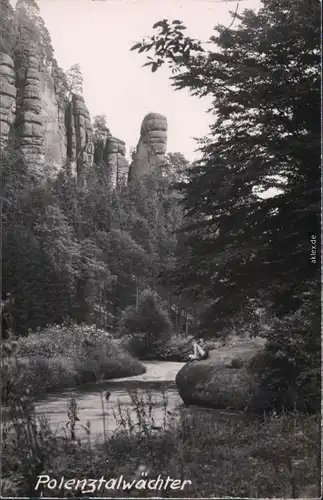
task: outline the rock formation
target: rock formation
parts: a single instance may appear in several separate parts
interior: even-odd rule
[[[57,64],[52,55],[50,40],[46,38],[48,33],[38,13],[39,9],[33,0],[18,0],[15,12],[7,5],[7,17],[13,20],[10,29],[6,34],[6,44],[1,45],[2,51],[0,55],[0,76],[1,82],[0,91],[1,113],[1,147],[8,145],[12,140],[19,151],[24,164],[32,175],[39,180],[55,175],[66,161],[66,135],[64,121],[64,108],[62,100],[56,90],[54,74]],[[6,47],[8,53],[2,52]]]
[[[67,136],[65,124],[65,114],[66,106],[64,100],[58,93],[56,88],[55,65],[51,70],[44,67],[40,74],[40,83],[42,110],[42,118],[44,133],[45,167],[48,166],[48,175],[52,176],[58,173],[62,166],[66,164],[67,158]]]
[[[31,174],[40,181],[49,177],[55,177],[60,170],[68,165],[71,172],[82,177],[85,167],[91,168],[93,160],[93,131],[89,113],[82,96],[72,94],[68,102],[66,98],[66,84],[64,72],[60,69],[54,57],[48,33],[39,14],[39,9],[33,0],[18,0],[14,14],[16,30],[19,36],[19,43],[15,45],[12,57],[5,53],[0,52],[0,76],[1,130],[1,148],[7,147],[10,137],[18,148],[24,164]],[[17,34],[12,33],[13,41]]]
[[[39,15],[39,9],[33,0],[18,0],[15,13],[8,5],[8,12],[15,20],[15,30],[12,34],[14,49],[12,56],[0,51],[0,145],[2,149],[9,145],[11,137],[19,151],[24,164],[31,174],[39,181],[55,177],[62,168],[66,168],[69,173],[83,180],[86,173],[93,165],[94,145],[93,129],[88,109],[82,96],[66,90],[66,78],[53,56],[49,35]],[[106,165],[107,173],[111,186],[115,186],[128,176],[128,163],[125,157],[125,143],[119,139],[113,138],[107,128],[108,133],[101,141],[101,151],[99,155]],[[8,52],[12,51],[9,43],[7,47]],[[20,41],[16,44],[17,34]]]
[[[15,60],[16,66],[18,61],[17,82],[17,99],[16,104],[17,110],[15,127],[17,135],[17,141],[23,161],[27,168],[36,177],[41,179],[44,175],[45,152],[44,141],[44,131],[42,109],[40,75],[40,60],[36,47],[31,45],[26,46],[24,52],[19,59]]]
[[[106,127],[98,132],[94,140],[94,161],[95,165],[100,166],[103,170],[108,184],[114,188],[125,183],[127,180],[129,164],[126,158],[126,149],[125,142],[115,137],[113,137],[109,129]]]
[[[142,123],[140,137],[129,172],[129,181],[138,179],[144,175],[154,172],[158,174],[163,163],[167,147],[167,120],[165,116],[157,113],[148,113],[145,117]]]
[[[6,19],[0,21],[0,28],[7,33],[0,41],[0,145],[2,149],[13,145],[19,151],[24,164],[37,181],[41,182],[49,178],[54,178],[60,170],[64,169],[83,183],[87,172],[96,165],[102,166],[110,187],[115,187],[133,179],[137,179],[148,173],[158,173],[164,160],[167,140],[167,119],[158,113],[149,113],[142,122],[139,142],[130,169],[126,156],[126,147],[123,141],[112,136],[108,128],[102,128],[101,133],[94,135],[90,115],[83,97],[71,91],[64,73],[59,67],[54,57],[49,34],[40,16],[40,12],[35,0],[18,0],[14,11],[7,0],[3,0],[6,4]]]
[[[15,76],[14,63],[11,57],[5,54],[0,52],[0,146],[3,148],[8,143],[9,133],[15,118],[16,102],[16,98],[17,90],[15,86]]]
[[[210,352],[210,356],[207,360],[201,361],[194,361],[186,363],[176,376],[176,383],[180,396],[186,405],[193,405],[209,407],[219,409],[226,409],[230,408],[236,411],[244,410],[247,407],[251,407],[255,404],[253,397],[259,389],[258,382],[248,368],[248,363],[263,351],[264,340],[250,340],[248,341],[242,341],[236,345],[230,346],[218,347]],[[234,363],[238,358],[241,363]]]
[[[112,136],[108,136],[106,140],[105,146],[103,154],[103,160],[106,166],[107,170],[108,179],[111,186],[115,187],[126,182],[129,168],[128,162],[125,156],[126,150],[125,142]]]
[[[66,104],[65,119],[67,142],[67,154],[71,169],[71,171],[80,177],[84,176],[86,168],[91,168],[93,161],[93,151],[94,147],[93,142],[93,130],[89,112],[85,104],[84,99],[81,95],[73,94],[71,101]]]

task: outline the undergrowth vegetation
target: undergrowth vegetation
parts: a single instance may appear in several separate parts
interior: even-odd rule
[[[172,323],[167,312],[159,303],[155,294],[147,289],[140,297],[137,306],[130,306],[123,311],[119,325],[119,334],[121,338],[128,338],[127,345],[129,351],[134,355],[142,359],[148,359],[156,356],[157,354],[171,338],[173,331]]]
[[[11,495],[64,497],[69,493],[73,496],[82,496],[82,491],[73,492],[46,485],[46,481],[35,490],[39,475],[48,475],[52,479],[60,480],[94,478],[117,479],[121,476],[134,484],[126,493],[132,496],[156,496],[156,492],[151,492],[136,490],[136,481],[145,473],[145,478],[170,477],[181,481],[190,480],[184,490],[161,489],[157,496],[170,497],[205,497],[209,496],[295,498],[305,496],[319,497],[320,447],[317,437],[319,430],[319,416],[306,416],[297,412],[265,415],[261,419],[247,420],[242,415],[237,420],[214,412],[203,412],[183,409],[175,413],[168,410],[166,395],[163,400],[163,422],[157,426],[153,414],[154,399],[152,395],[133,392],[131,396],[133,413],[119,405],[117,409],[109,408],[114,412],[117,423],[117,430],[109,433],[104,425],[104,439],[99,441],[92,436],[89,422],[80,422],[88,432],[82,440],[74,429],[75,420],[80,414],[75,400],[70,401],[68,417],[69,424],[64,433],[54,432],[46,419],[37,419],[32,405],[26,406],[24,399],[20,397],[12,399],[10,409],[11,422],[4,425],[2,436],[3,444],[3,495]],[[126,494],[121,490],[108,491],[104,488],[86,492],[87,497],[111,495],[121,497]],[[108,412],[109,402],[104,402]]]
[[[72,324],[70,325],[53,325],[32,333],[25,337],[19,337],[15,343],[10,348],[10,354],[4,347],[4,361],[1,366],[3,386],[3,399],[7,400],[7,395],[13,390],[21,394],[27,391],[38,396],[46,392],[61,389],[88,382],[95,382],[105,379],[142,374],[145,370],[143,365],[128,353],[106,332],[93,326]]]

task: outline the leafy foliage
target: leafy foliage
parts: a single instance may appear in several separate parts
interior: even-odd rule
[[[78,94],[82,94],[83,92],[83,77],[80,66],[79,64],[74,64],[67,70],[66,75],[67,82],[68,96],[69,98],[73,93]]]
[[[148,290],[144,291],[139,299],[138,307],[131,306],[125,309],[120,321],[120,332],[122,336],[126,335],[131,336],[131,342],[129,346],[130,351],[141,358],[153,356],[157,353],[161,346],[169,341],[172,333],[172,325],[167,313],[161,308],[156,299],[156,296]]]
[[[96,115],[93,119],[93,126],[94,136],[99,134],[102,133],[109,131],[109,130],[107,127],[107,122],[106,115],[102,114],[104,115]]]
[[[50,325],[43,329],[40,328],[24,337],[18,337],[10,354],[4,349],[4,361],[1,369],[2,385],[2,398],[5,403],[20,394],[28,394],[30,398],[37,397],[46,392],[104,379],[143,373],[144,367],[119,346],[109,333],[92,325],[62,324],[64,325]]]
[[[124,308],[135,303],[140,292],[148,286],[154,287],[164,297],[168,297],[168,290],[157,283],[157,275],[173,258],[177,240],[173,232],[179,226],[181,215],[177,197],[169,179],[162,178],[159,190],[152,178],[117,190],[111,190],[105,172],[105,166],[96,164],[87,177],[85,186],[80,186],[68,172],[61,171],[56,180],[39,186],[26,172],[18,152],[12,150],[2,155],[3,252],[3,294],[11,293],[14,298],[11,314],[12,320],[10,327],[17,334],[25,333],[30,328],[44,327],[49,323],[60,323],[69,318],[78,322],[95,323],[102,327],[115,326]]]
[[[187,87],[197,96],[208,95],[214,97],[212,111],[216,117],[211,128],[211,136],[201,147],[204,156],[189,173],[189,182],[183,186],[185,194],[184,202],[190,235],[187,243],[190,250],[187,262],[177,267],[178,291],[194,290],[209,301],[208,322],[222,322],[261,291],[264,300],[272,302],[277,311],[286,312],[299,307],[312,279],[318,279],[318,267],[310,265],[308,234],[301,228],[308,227],[317,232],[319,220],[320,112],[319,1],[311,1],[311,8],[302,0],[295,2],[286,0],[281,3],[269,0],[257,14],[249,10],[238,16],[240,23],[236,29],[215,28],[218,34],[209,39],[216,49],[205,52],[201,47],[186,60],[182,44],[182,34],[175,32],[167,21],[154,26],[162,31],[139,47],[150,50],[181,72],[171,78],[176,89]],[[275,196],[260,197],[259,193],[276,188]],[[177,59],[177,51],[181,52],[183,58]]]
[[[316,254],[319,244],[321,126],[320,121],[320,1],[265,0],[258,13],[247,9],[242,14],[232,13],[234,23],[227,27],[218,25],[206,44],[184,36],[181,30],[176,29],[177,22],[161,21],[153,26],[157,33],[135,45],[132,49],[153,54],[146,63],[154,70],[166,63],[173,70],[172,83],[176,90],[186,88],[198,97],[209,96],[213,99],[211,110],[214,117],[209,136],[199,143],[203,157],[188,172],[188,182],[182,183],[183,201],[185,216],[182,244],[175,265],[164,272],[164,281],[172,284],[176,292],[204,302],[202,313],[202,329],[205,335],[223,331],[239,320],[255,322],[254,305],[258,300],[262,309],[275,318],[277,330],[267,331],[268,344],[265,364],[263,368],[263,386],[272,404],[278,407],[296,405],[301,408],[318,408],[319,388],[318,365],[319,341],[319,258],[311,262],[311,234],[316,236]],[[314,309],[309,315],[307,305],[310,300]]]
[[[156,34],[149,39],[135,44],[130,50],[138,50],[139,53],[150,51],[153,47],[156,58],[149,57],[144,66],[150,66],[152,72],[155,72],[158,68],[164,64],[167,59],[171,59],[177,65],[185,64],[190,59],[192,52],[196,51],[200,52],[204,51],[200,42],[184,36],[183,32],[186,28],[181,21],[175,20],[170,23],[165,19],[154,24],[152,28],[158,30]],[[172,68],[176,71],[176,65]]]
[[[173,257],[177,241],[172,232],[178,224],[181,213],[169,178],[165,177],[159,187],[155,180],[148,178],[131,186],[126,186],[114,191],[109,184],[108,166],[103,159],[104,142],[109,132],[104,114],[94,117],[94,167],[87,170],[83,184],[74,177],[68,165],[59,174],[55,180],[40,185],[25,169],[23,160],[15,143],[1,156],[3,233],[3,300],[7,304],[3,319],[5,335],[11,330],[17,335],[25,334],[28,330],[67,320],[90,323],[105,327],[115,326],[124,308],[135,303],[142,290],[151,286],[164,296],[168,296],[168,290],[157,283],[157,274]],[[55,91],[63,106],[73,93],[82,93],[83,78],[79,64],[75,64],[64,74],[55,61],[48,32],[40,15],[40,10],[34,0],[17,1],[15,27],[13,10],[7,0],[2,0],[1,33],[1,47],[9,55],[17,47],[14,56],[17,74],[17,85],[23,84],[28,63],[27,52],[24,47],[35,46],[42,57],[40,63],[51,71],[55,85]],[[8,296],[12,298],[9,305]]]
[[[290,410],[296,408],[302,411],[312,412],[320,410],[321,402],[321,340],[317,332],[320,328],[319,315],[308,302],[296,312],[276,321],[273,325],[266,344],[264,353],[255,359],[252,365],[252,369],[257,375],[260,385],[262,396],[266,395],[266,407],[274,407],[278,410],[284,408]]]
[[[53,55],[54,53],[49,33],[41,16],[40,15],[40,10],[35,0],[17,0],[16,7],[16,11],[18,18],[18,23],[19,29],[16,36],[16,48],[14,49],[15,55],[19,58],[21,54],[24,54],[24,47],[30,45],[30,42],[34,42],[40,51],[41,59],[41,65],[46,66],[54,62],[56,63]]]

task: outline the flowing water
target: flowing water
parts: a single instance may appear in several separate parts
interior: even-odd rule
[[[103,419],[106,423],[106,432],[110,433],[117,429],[121,414],[128,413],[134,423],[138,420],[131,395],[134,390],[138,397],[146,400],[149,393],[152,398],[151,404],[146,403],[147,412],[150,405],[152,409],[150,421],[157,428],[164,425],[165,414],[166,410],[169,418],[176,418],[184,407],[183,402],[178,393],[175,382],[176,375],[185,363],[177,362],[167,362],[153,361],[145,363],[146,372],[141,375],[124,378],[114,379],[94,384],[86,384],[80,387],[49,395],[36,403],[36,413],[39,417],[44,416],[50,421],[51,426],[61,432],[65,429],[68,433],[66,425],[68,421],[68,404],[72,396],[76,398],[79,420],[75,427],[77,438],[83,438],[87,435],[84,426],[90,421],[91,439],[103,435]],[[190,407],[187,412],[202,415],[211,411],[218,420],[241,420],[241,413],[235,413],[219,410],[211,410],[206,408]],[[109,401],[104,398],[108,390],[110,394]]]
[[[147,393],[151,394],[152,400],[152,417],[157,427],[162,425],[165,414],[165,406],[167,401],[167,411],[175,415],[183,405],[182,401],[177,391],[175,381],[176,374],[184,364],[179,362],[163,362],[154,361],[145,363],[146,373],[136,376],[111,380],[93,384],[86,384],[81,387],[67,390],[59,394],[51,394],[44,399],[36,403],[36,413],[39,417],[46,416],[49,420],[52,426],[60,431],[65,428],[68,421],[68,404],[72,396],[76,397],[79,421],[76,425],[76,435],[83,438],[86,434],[84,427],[89,420],[91,427],[91,435],[94,436],[103,433],[103,412],[104,410],[107,432],[113,432],[118,425],[114,414],[126,413],[130,414],[133,420],[137,420],[130,392],[135,391],[139,398],[147,398]],[[109,401],[105,400],[105,395],[108,390],[110,394]],[[102,408],[102,398],[104,406]]]

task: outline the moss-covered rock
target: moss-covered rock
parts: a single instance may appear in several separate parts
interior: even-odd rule
[[[233,346],[224,346],[210,352],[209,359],[202,361],[193,361],[186,364],[179,372],[176,377],[176,382],[179,393],[185,404],[191,404],[216,408],[242,410],[251,406],[255,395],[258,389],[258,384],[256,379],[252,373],[248,370],[246,363],[250,361],[254,356],[262,350],[263,340],[254,339],[240,342]],[[238,367],[232,362],[235,358],[241,360]]]

